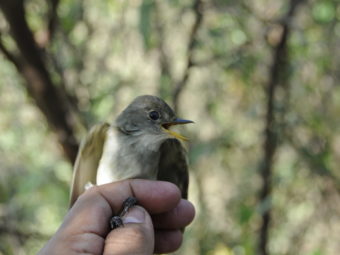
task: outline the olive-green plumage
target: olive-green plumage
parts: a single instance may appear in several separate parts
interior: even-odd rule
[[[188,182],[188,168],[186,156],[186,152],[180,140],[184,140],[186,138],[168,129],[173,125],[192,123],[192,121],[180,119],[176,117],[172,109],[161,99],[155,96],[145,95],[136,98],[117,118],[111,125],[107,123],[97,125],[92,129],[84,140],[79,150],[74,168],[73,182],[71,188],[70,205],[71,207],[80,194],[85,191],[85,186],[89,184],[102,184],[132,178],[141,178],[155,180],[162,180],[171,182],[175,184],[180,188],[183,198],[187,198]]]

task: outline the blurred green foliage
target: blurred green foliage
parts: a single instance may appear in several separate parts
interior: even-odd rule
[[[340,162],[340,89],[339,85],[340,53],[340,6],[337,0],[306,1],[298,10],[291,24],[291,34],[288,44],[288,88],[279,90],[274,111],[278,119],[279,148],[275,157],[271,203],[258,203],[257,194],[262,184],[258,170],[263,159],[264,119],[267,98],[265,86],[270,78],[273,51],[280,39],[282,28],[278,22],[287,10],[288,1],[260,0],[255,2],[214,0],[204,2],[203,21],[194,39],[193,64],[189,71],[189,79],[179,99],[179,116],[195,120],[196,124],[183,131],[191,140],[189,146],[190,151],[191,179],[189,198],[195,204],[197,211],[196,219],[186,231],[183,247],[175,254],[244,255],[256,254],[257,239],[263,211],[268,209],[272,211],[269,246],[270,254],[336,255],[340,249],[340,173],[338,169]],[[170,1],[150,0],[128,1],[61,0],[58,9],[58,25],[53,39],[48,46],[47,58],[49,65],[55,67],[51,73],[53,80],[63,81],[64,89],[78,100],[79,117],[85,128],[98,122],[109,121],[138,94],[159,94],[170,100],[173,86],[185,72],[188,45],[194,17],[193,1]],[[35,254],[59,226],[67,210],[69,185],[73,167],[64,159],[54,134],[48,127],[44,118],[25,91],[23,80],[9,61],[0,53],[0,254]],[[43,0],[26,0],[27,18],[38,42],[44,38],[48,8]],[[16,49],[4,17],[0,13],[0,27],[3,42],[9,49]],[[85,134],[85,129],[77,134],[79,139]],[[167,61],[169,70],[162,64]]]

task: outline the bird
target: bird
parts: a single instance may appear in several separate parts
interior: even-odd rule
[[[165,101],[158,97],[151,95],[143,95],[135,98],[117,117],[111,124],[105,123],[95,125],[81,143],[74,166],[70,195],[70,208],[74,204],[78,197],[89,187],[127,179],[135,179],[135,178],[166,181],[174,183],[180,189],[182,198],[188,199],[188,192],[189,176],[187,154],[184,144],[188,139],[180,134],[169,129],[173,126],[192,123],[194,121],[178,118],[172,109]]]

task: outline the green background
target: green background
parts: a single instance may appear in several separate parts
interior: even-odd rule
[[[43,52],[44,63],[54,87],[69,95],[73,106],[67,106],[74,119],[74,134],[79,143],[88,128],[98,122],[111,121],[134,97],[144,94],[159,95],[176,108],[180,117],[194,120],[196,125],[188,125],[180,132],[189,138],[190,181],[189,200],[194,203],[197,213],[195,220],[186,230],[183,245],[176,254],[242,255],[269,254],[336,255],[340,250],[340,68],[340,6],[338,0],[303,1],[290,15],[290,11],[295,2],[270,0],[246,1],[213,0],[209,1],[147,0],[114,1],[74,0],[47,1],[37,0],[26,0],[24,4],[27,21],[35,42]],[[72,165],[64,153],[57,134],[27,90],[28,84],[25,77],[4,54],[0,54],[0,254],[35,254],[57,229],[67,211],[69,186],[72,174]],[[21,54],[4,12],[0,12],[1,45],[14,55]],[[55,10],[56,23],[52,38],[48,39],[48,23],[52,17],[53,3],[57,3]],[[265,250],[261,250],[260,238],[266,230]],[[269,227],[265,227],[266,215],[270,215]],[[0,7],[6,6],[10,1],[1,0]],[[176,99],[175,90],[181,88]]]

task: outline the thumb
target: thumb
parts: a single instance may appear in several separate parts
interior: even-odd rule
[[[130,211],[122,218],[124,226],[111,231],[106,238],[104,251],[103,253],[104,255],[123,254],[153,254],[154,248],[154,231],[152,221],[150,216],[147,211],[143,208],[139,206],[136,206],[128,210]]]

